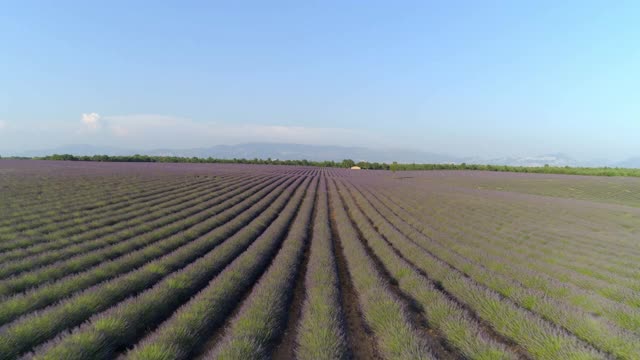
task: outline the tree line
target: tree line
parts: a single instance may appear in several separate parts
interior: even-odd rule
[[[548,165],[537,167],[513,166],[505,165],[459,164],[436,164],[402,163],[394,162],[390,164],[385,162],[373,162],[361,161],[357,162],[351,159],[345,159],[341,161],[282,160],[278,159],[246,159],[242,158],[224,159],[209,157],[205,158],[199,157],[133,155],[114,156],[106,155],[79,156],[67,154],[56,154],[47,156],[31,158],[41,160],[86,161],[111,162],[146,162],[169,163],[223,163],[275,165],[310,166],[338,168],[349,168],[357,166],[365,170],[417,171],[432,170],[470,170],[504,172],[535,173],[604,176],[617,176],[640,177],[640,169],[604,167],[592,168],[588,167],[552,166]]]

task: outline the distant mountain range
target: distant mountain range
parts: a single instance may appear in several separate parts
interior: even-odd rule
[[[239,158],[254,159],[252,158],[290,160],[305,159],[315,161],[352,159],[356,161],[385,162],[391,162],[396,161],[406,163],[454,163],[459,161],[460,159],[446,155],[410,150],[397,149],[387,150],[377,150],[359,147],[351,147],[272,143],[250,143],[235,145],[218,145],[206,148],[141,150],[125,149],[87,145],[71,145],[55,148],[22,152],[15,155],[32,157],[56,154],[87,155],[130,155],[137,154],[155,156],[206,157],[222,158],[226,159]]]
[[[508,157],[488,159],[477,158],[467,159],[467,163],[478,163],[494,165],[510,165],[514,166],[537,167],[543,166],[547,164],[551,166],[604,166],[604,165],[591,162],[582,162],[574,159],[564,154],[558,153],[550,154],[535,156],[519,157]]]
[[[345,159],[353,159],[354,161],[385,162],[389,163],[395,161],[408,163],[415,162],[441,163],[456,162],[455,158],[445,155],[418,151],[398,149],[384,150],[377,150],[359,147],[350,147],[294,144],[260,143],[251,143],[236,145],[221,145],[205,148],[178,150],[163,149],[145,152],[149,155],[165,155],[186,156],[228,158],[253,158],[289,160],[305,159],[315,161],[331,160],[338,161]]]
[[[640,168],[640,157],[636,157],[620,162],[613,162],[604,160],[584,161],[579,161],[560,153],[523,157],[484,158],[476,157],[459,157],[443,154],[427,152],[417,150],[395,149],[373,149],[361,147],[352,147],[274,143],[248,143],[236,145],[219,145],[203,148],[138,150],[96,146],[83,144],[63,146],[57,148],[27,151],[14,155],[31,157],[58,154],[85,155],[130,155],[137,154],[155,156],[206,157],[222,158],[226,159],[239,158],[254,159],[252,158],[290,160],[306,159],[314,161],[351,159],[355,161],[384,162],[389,163],[395,161],[402,163],[460,163],[523,166],[543,166],[547,164],[554,166],[602,166],[636,168]]]

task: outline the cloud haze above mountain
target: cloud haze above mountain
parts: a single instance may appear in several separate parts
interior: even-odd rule
[[[383,137],[365,129],[358,129],[250,124],[234,124],[218,122],[196,122],[190,119],[168,116],[148,115],[103,116],[96,113],[83,113],[75,124],[45,122],[27,125],[17,124],[6,129],[21,141],[15,141],[14,152],[74,143],[89,143],[97,145],[141,149],[203,147],[219,144],[234,144],[246,142],[270,142],[324,145],[348,145],[352,146],[373,145],[388,147],[389,143]],[[66,139],[62,144],[24,141],[20,138],[28,138],[29,134],[37,134]],[[12,142],[7,133],[8,143]]]
[[[24,1],[5,5],[0,18],[0,154],[79,143],[140,149],[205,147],[220,144],[266,142],[363,146],[378,149],[400,148],[486,158],[522,157],[561,152],[578,159],[603,158],[620,160],[640,155],[640,120],[638,50],[640,4],[633,2],[546,2],[435,2],[411,1],[398,3],[373,1],[367,8],[351,1],[279,3],[258,2],[161,4],[156,2],[54,3]]]

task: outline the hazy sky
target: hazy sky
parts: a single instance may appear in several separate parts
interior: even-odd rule
[[[535,155],[561,151],[580,159],[591,158],[621,159],[640,155],[640,1],[553,1],[267,1],[201,2],[85,1],[23,1],[1,2],[0,17],[0,153],[80,143],[135,148],[178,148],[259,141],[399,147],[470,156]]]

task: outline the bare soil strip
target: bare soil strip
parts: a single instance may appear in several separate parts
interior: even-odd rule
[[[290,304],[286,326],[280,340],[276,342],[272,356],[274,360],[287,360],[295,358],[295,350],[298,331],[298,325],[301,315],[306,295],[305,280],[310,256],[311,242],[313,231],[315,224],[316,205],[318,200],[319,182],[317,183],[314,195],[313,206],[310,223],[307,229],[305,247],[302,261],[296,277],[293,293]]]
[[[519,355],[521,359],[530,359],[528,352],[512,340],[496,332],[488,322],[479,317],[475,311],[469,307],[466,303],[462,302],[446,290],[439,281],[432,280],[423,270],[418,267],[411,261],[402,255],[384,235],[374,226],[374,227],[392,250],[396,254],[403,259],[416,271],[423,276],[434,285],[434,287],[444,294],[449,299],[467,311],[469,316],[476,320],[486,335],[487,335],[496,341],[502,343],[516,354]],[[402,230],[397,228],[392,222],[389,222],[398,232],[406,236]],[[413,241],[407,237],[407,241]],[[416,244],[427,252],[427,250]],[[435,258],[440,259],[433,254],[432,254]],[[449,264],[443,261],[443,262],[449,266]],[[463,276],[468,277],[465,273]]]
[[[363,235],[360,229],[350,216],[349,219],[358,236],[358,240],[362,243],[368,255],[374,262],[381,275],[387,282],[392,293],[404,304],[412,324],[421,334],[426,339],[432,353],[439,359],[464,359],[464,357],[460,354],[446,342],[445,337],[436,330],[429,327],[422,308],[416,301],[401,290],[396,279],[389,273],[382,261],[378,258],[370,247],[366,239]],[[343,194],[339,192],[339,195],[342,200],[346,210],[349,212],[349,208],[343,198]],[[383,235],[379,233],[378,229],[372,222],[371,224],[384,240],[389,244],[387,240]]]
[[[521,349],[521,347],[509,339],[497,334],[489,324],[480,318],[469,308],[465,304],[460,302],[452,295],[447,292],[438,281],[434,281],[434,286],[460,305],[469,311],[481,324],[493,332],[495,336],[502,337],[505,339],[506,343],[516,347],[514,349]],[[389,222],[391,226],[406,237],[408,241],[410,241],[435,258],[440,261],[453,271],[459,272],[463,277],[475,282],[468,274],[456,268],[418,243],[409,238],[405,233],[391,222]],[[385,202],[381,200],[370,190],[367,191],[382,204],[386,209],[397,217],[399,221],[404,222],[403,217],[389,207]],[[394,252],[404,259],[420,273],[429,279],[428,275],[409,260],[404,257],[389,243]],[[409,223],[405,222],[408,226],[412,228],[429,240],[435,243],[440,243]],[[533,316],[539,317],[540,315],[528,309],[523,307],[516,303],[514,303],[515,306],[529,313]],[[409,216],[413,216],[411,212],[404,207],[401,203],[394,201],[394,203],[404,211],[406,211]],[[573,334],[572,332],[559,325],[552,323],[553,325],[558,327],[569,334]],[[512,301],[497,293],[496,296],[505,301]],[[378,209],[374,207],[378,213],[382,215]],[[483,266],[481,263],[479,266]]]
[[[378,352],[373,334],[364,321],[359,305],[359,300],[352,283],[352,280],[348,271],[345,256],[344,258],[343,249],[336,228],[335,213],[333,209],[333,204],[329,204],[332,239],[336,259],[343,313],[344,313],[346,336],[348,345],[351,352],[350,357],[354,359],[382,359]]]
[[[193,356],[194,359],[207,359],[206,354],[212,349],[223,339],[227,331],[231,326],[236,316],[242,308],[242,306],[253,291],[253,285],[250,291],[246,291],[242,296],[233,310],[229,314],[223,324],[209,334],[209,339],[200,346]],[[123,352],[120,357],[120,359],[126,359],[127,352]],[[128,350],[133,349],[135,344],[126,349]],[[141,339],[138,343],[142,343]]]
[[[476,320],[481,328],[487,336],[498,342],[502,343],[515,353],[520,356],[521,359],[530,359],[530,357],[526,350],[512,340],[496,332],[488,322],[478,316],[474,310],[446,290],[439,281],[435,281],[430,278],[429,275],[417,266],[409,259],[403,256],[389,241],[385,236],[378,231],[380,235],[394,252],[397,255],[406,261],[417,272],[433,284],[433,286],[446,296],[450,300],[467,311],[469,316]],[[400,233],[407,236],[391,222],[388,222]],[[469,278],[466,274],[462,275]],[[377,230],[379,229],[374,226]]]
[[[199,347],[197,351],[193,354],[195,358],[204,359],[210,350],[215,348],[218,343],[223,339],[228,329],[230,329],[234,320],[248,297],[252,294],[254,287],[258,284],[259,280],[252,284],[250,288],[246,289],[240,300],[236,304],[232,311],[228,314],[223,325],[218,327],[212,331],[207,341]],[[274,253],[269,264],[263,270],[262,274],[258,279],[266,273],[281,249],[290,232],[292,226],[302,205],[303,200],[301,200],[296,209],[295,213],[287,226],[287,230],[283,236],[278,248]],[[309,232],[303,262],[303,269],[306,270],[306,264],[308,261],[308,245],[310,237]],[[302,296],[304,296],[304,274],[302,280]],[[302,306],[302,301],[298,309],[298,317]],[[315,191],[309,187],[304,192]],[[314,212],[315,210],[315,198],[314,196]],[[292,357],[282,358],[285,359],[291,359]],[[298,286],[296,282],[296,291]],[[294,310],[293,306],[290,311]]]

